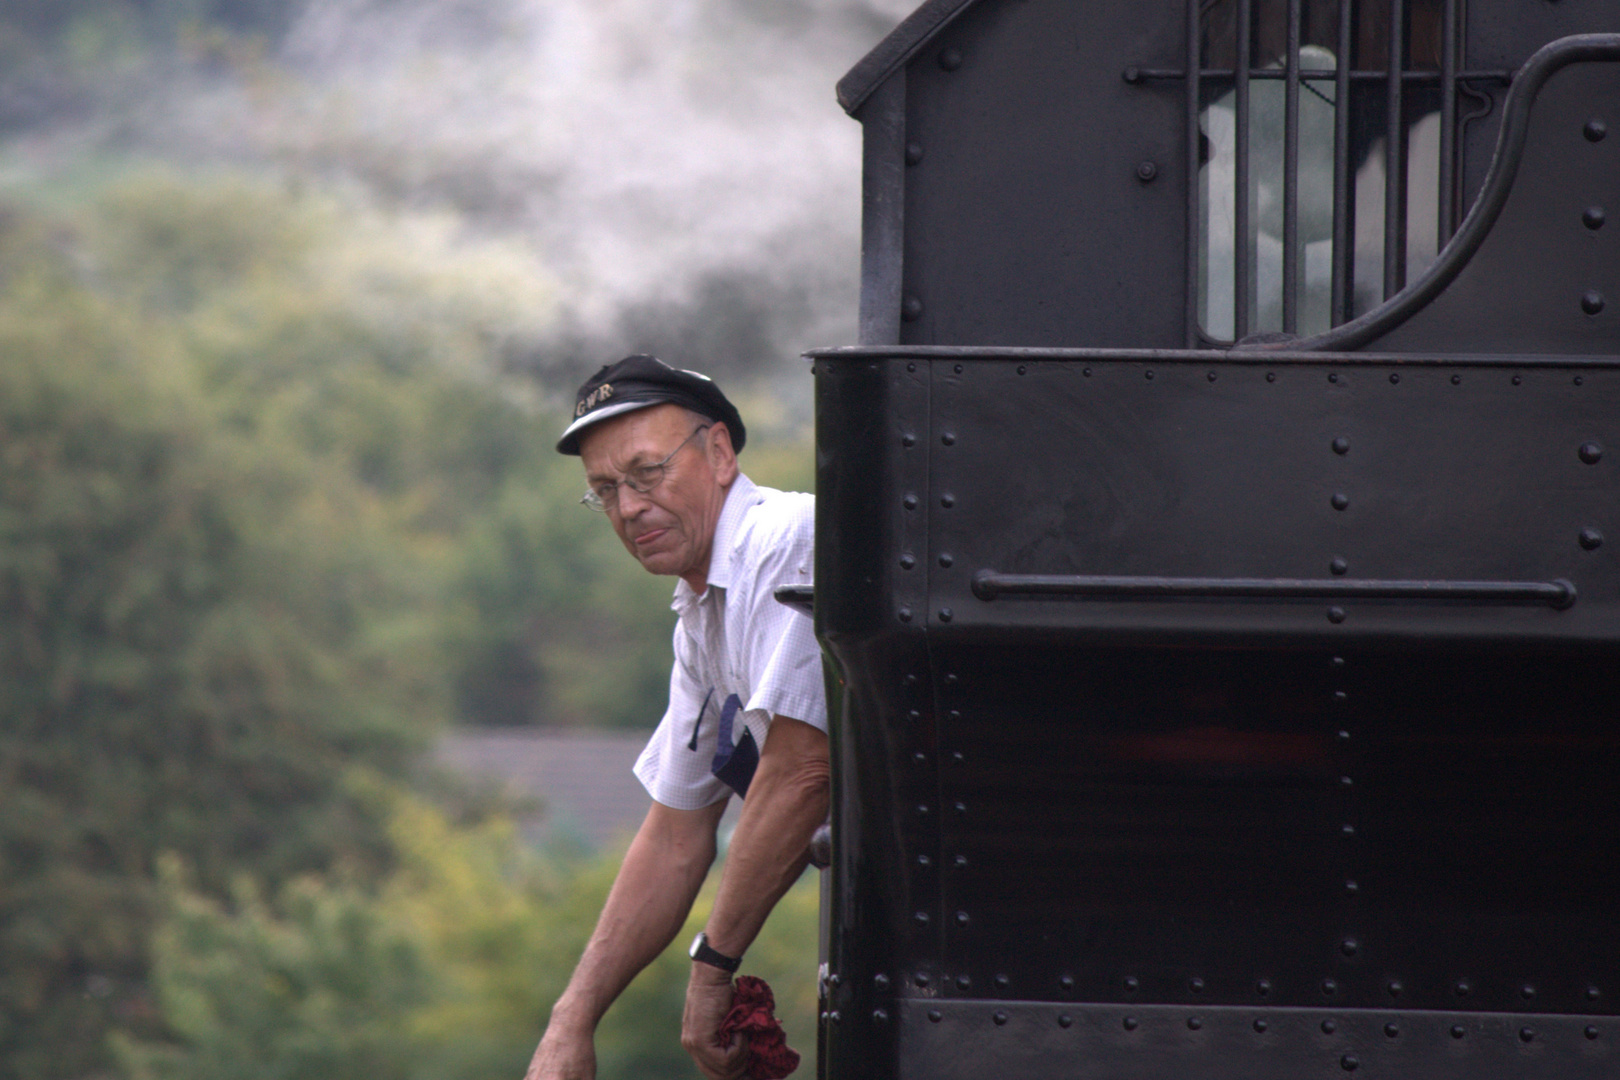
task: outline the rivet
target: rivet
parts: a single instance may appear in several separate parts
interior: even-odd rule
[[[1341,1058],[1341,1067],[1346,1071],[1353,1071],[1359,1066],[1359,1061],[1357,1057],[1353,1055],[1347,1054]]]
[[[925,868],[931,865],[931,858],[926,854],[919,854],[917,857],[917,861],[918,865]]]
[[[947,71],[953,71],[959,68],[963,60],[963,56],[959,48],[952,47],[942,50],[938,57],[938,63],[941,68]]]
[[[885,1009],[879,1008],[873,1010],[872,1017],[873,1021],[880,1024],[888,1022],[888,1015]]]
[[[1334,509],[1341,511],[1346,510],[1349,504],[1349,497],[1345,494],[1340,492],[1334,494],[1331,498],[1330,502]]]
[[[1144,376],[1146,380],[1151,381],[1156,377],[1152,369],[1144,370]]]
[[[959,990],[968,990],[971,986],[971,977],[965,974],[961,974],[956,977],[955,982]]]
[[[1335,656],[1330,659],[1333,667],[1341,667],[1345,666],[1345,658],[1341,656]]]
[[[1264,996],[1269,995],[1272,988],[1271,982],[1267,979],[1260,979],[1256,985],[1256,991],[1259,995]]]
[[[1136,177],[1144,183],[1153,181],[1158,174],[1157,164],[1150,160],[1145,160],[1138,164],[1136,168]]]
[[[908,553],[901,556],[900,561],[900,565],[902,569],[909,570],[915,566],[915,557]]]
[[[916,141],[912,141],[907,143],[905,150],[905,160],[908,165],[916,165],[923,159],[924,153],[922,145]]]
[[[902,302],[901,314],[903,321],[912,322],[917,321],[923,313],[923,305],[921,299],[913,295],[907,295]]]
[[[838,1023],[841,1019],[841,1013],[837,1010],[832,1010],[829,1014],[829,1020],[833,1023]]]
[[[1266,381],[1269,383],[1274,383],[1276,380],[1276,376],[1275,372],[1268,372],[1266,375]]]
[[[1090,378],[1092,375],[1092,369],[1089,367],[1087,367],[1082,370],[1083,377]]]
[[[1589,985],[1585,991],[1586,1000],[1593,1001],[1598,1000],[1601,996],[1601,991],[1594,985]]]
[[[1522,384],[1522,376],[1515,374],[1511,379],[1511,384],[1517,386]]]
[[[1345,956],[1354,956],[1359,950],[1359,943],[1354,939],[1345,939],[1341,944],[1341,950]]]
[[[918,497],[914,494],[908,494],[903,497],[902,503],[905,509],[910,510],[915,509],[918,504]]]
[[[1348,894],[1356,894],[1359,890],[1359,884],[1353,879],[1348,879],[1345,883],[1345,889]]]
[[[1450,380],[1453,386],[1460,385],[1462,380],[1460,374],[1453,374]]]
[[[1598,230],[1605,224],[1606,218],[1605,211],[1601,206],[1589,206],[1583,213],[1582,220],[1584,225],[1591,230]]]
[[[1594,143],[1602,140],[1607,132],[1607,125],[1602,119],[1594,117],[1588,120],[1583,129],[1583,134],[1587,140]]]
[[[1583,376],[1579,375],[1573,376],[1573,385],[1578,386],[1583,385],[1584,381]]]
[[[1344,455],[1348,453],[1350,446],[1348,438],[1341,436],[1333,439],[1332,444],[1332,448],[1335,453],[1340,455]]]
[[[1134,976],[1129,976],[1124,979],[1124,989],[1128,992],[1135,992],[1139,990],[1140,984],[1138,978]]]
[[[1122,1027],[1127,1031],[1133,1031],[1137,1030],[1139,1023],[1138,1019],[1134,1017],[1128,1016],[1122,1019]]]
[[[1598,463],[1602,459],[1603,449],[1598,442],[1586,442],[1579,447],[1578,454],[1581,461],[1589,465]]]
[[[930,977],[925,973],[919,972],[914,975],[913,982],[919,988],[926,988],[930,982]]]
[[[948,686],[955,686],[959,681],[958,676],[954,673],[945,673],[943,682]]]
[[[1338,383],[1339,379],[1338,373],[1334,372],[1330,372],[1327,376],[1328,383],[1334,384]]]
[[[1141,76],[1139,67],[1134,66],[1127,66],[1122,73],[1123,80],[1130,84],[1134,84],[1140,81]]]
[[[1267,1021],[1263,1018],[1258,1018],[1253,1021],[1253,1030],[1257,1033],[1263,1033],[1267,1031],[1268,1027]]]
[[[1471,984],[1465,979],[1457,982],[1454,989],[1455,994],[1459,997],[1467,997],[1471,991]]]
[[[955,434],[952,432],[944,432],[941,437],[942,444],[948,446],[954,445],[956,438]]]
[[[1527,1000],[1533,999],[1536,995],[1536,988],[1531,984],[1526,984],[1521,987],[1520,992],[1521,996]]]
[[[964,366],[961,364],[954,364],[954,373],[958,375],[963,374],[964,370]]]
[[[1603,535],[1598,529],[1589,527],[1582,530],[1579,536],[1579,545],[1586,550],[1595,550],[1603,544]]]
[[[916,370],[916,366],[915,362],[907,362],[907,371],[914,374]]]
[[[1200,1030],[1203,1025],[1201,1018],[1195,1016],[1187,1018],[1186,1025],[1189,1030],[1195,1031]]]
[[[1194,977],[1189,980],[1189,988],[1192,993],[1202,993],[1205,988],[1205,981],[1199,977]]]
[[[1214,370],[1207,373],[1207,380],[1211,383],[1217,381],[1217,374]]]
[[[951,755],[952,763],[959,764],[963,763],[965,759],[963,753],[959,751],[953,751]]]
[[[961,801],[956,801],[954,804],[954,810],[959,814],[965,814],[967,809],[965,803]]]
[[[1335,1033],[1337,1029],[1337,1023],[1333,1018],[1323,1019],[1320,1025],[1320,1030],[1325,1034],[1331,1035]]]
[[[1347,775],[1342,775],[1340,778],[1340,784],[1344,787],[1349,787],[1353,785],[1353,778]]]
[[[920,751],[913,753],[913,760],[916,765],[925,765],[927,762],[927,756],[925,752]]]
[[[1384,1032],[1388,1038],[1395,1038],[1399,1036],[1400,1030],[1398,1025],[1393,1022],[1385,1024]]]
[[[1347,838],[1353,837],[1355,833],[1355,825],[1347,823],[1341,826],[1341,835]]]
[[[906,686],[916,686],[919,680],[915,673],[909,673],[904,676],[903,681]]]
[[[1347,702],[1348,695],[1346,691],[1342,690],[1338,690],[1333,693],[1334,700],[1338,704],[1343,704]]]
[[[1465,1028],[1461,1025],[1455,1025],[1449,1030],[1454,1039],[1462,1039],[1466,1033]]]
[[[1589,290],[1581,297],[1581,308],[1587,315],[1597,315],[1604,309],[1605,303],[1604,298],[1601,293],[1595,290]]]
[[[964,868],[968,865],[968,861],[965,855],[959,855],[961,854],[955,856],[953,862],[955,867],[959,869]]]
[[[1535,1034],[1532,1028],[1527,1026],[1520,1029],[1519,1034],[1521,1041],[1528,1043],[1534,1040]]]
[[[954,561],[950,554],[946,553],[938,556],[938,563],[943,568],[948,568],[952,566]]]
[[[1343,608],[1336,606],[1330,606],[1327,613],[1327,616],[1330,622],[1337,624],[1344,622],[1346,615]]]
[[[898,617],[901,622],[905,623],[909,623],[912,618],[911,608],[903,607],[898,610]]]
[[[1589,1040],[1596,1040],[1599,1036],[1599,1029],[1595,1026],[1587,1026],[1584,1030],[1585,1037]]]
[[[875,988],[879,990],[887,990],[889,986],[889,980],[887,975],[882,973],[876,973],[873,978]]]
[[[1006,989],[1009,984],[1009,979],[1007,975],[1003,974],[996,974],[993,979],[994,985],[999,989]]]
[[[927,1016],[930,1022],[936,1023],[940,1022],[942,1015],[939,1009],[930,1009],[927,1014]]]
[[[909,448],[915,445],[916,439],[915,435],[912,433],[905,433],[902,437],[902,445]]]
[[[927,804],[918,804],[915,809],[919,815],[925,815],[929,812],[929,808]]]
[[[908,711],[908,719],[913,723],[919,722],[921,719],[921,710],[913,709]]]
[[[962,715],[960,710],[953,709],[948,711],[947,716],[948,720],[954,722],[960,720]]]
[[[1387,991],[1391,997],[1398,997],[1402,992],[1404,988],[1402,983],[1398,980],[1390,980],[1386,986]]]
[[[1060,1027],[1067,1029],[1072,1025],[1072,1017],[1068,1014],[1064,1013],[1057,1016],[1057,1022]]]
[[[951,609],[947,608],[942,608],[938,613],[939,622],[948,623],[952,621],[953,617],[953,613]]]
[[[947,493],[941,496],[940,502],[942,507],[946,508],[950,508],[954,506],[955,499],[953,494]]]
[[[1059,977],[1058,983],[1061,989],[1065,991],[1069,991],[1073,989],[1074,985],[1073,975],[1065,974]]]
[[[820,1014],[820,1020],[824,1023],[828,1021],[830,1015],[827,1011],[823,1010]]]
[[[929,914],[925,911],[918,911],[914,913],[914,921],[920,925],[926,925],[929,921]]]
[[[955,920],[958,926],[967,926],[970,920],[968,913],[964,911],[957,911],[955,914]]]
[[[1392,384],[1398,384],[1400,380],[1400,376],[1399,373],[1393,372],[1389,376],[1389,382]]]
[[[1324,979],[1321,985],[1321,992],[1327,996],[1332,996],[1337,992],[1338,986],[1335,980],[1331,979]]]

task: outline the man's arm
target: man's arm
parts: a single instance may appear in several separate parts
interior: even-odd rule
[[[754,940],[773,907],[799,877],[807,862],[807,847],[816,828],[825,820],[831,795],[827,734],[811,725],[790,717],[773,718],[729,848],[714,906],[706,930],[711,946],[726,956],[740,956]],[[725,1050],[714,1045],[714,1034],[732,1003],[731,979],[727,973],[704,963],[692,963],[681,1041],[705,1075],[714,1080],[731,1080],[741,1074],[745,1061],[738,1045]]]
[[[549,1024],[529,1066],[525,1080],[593,1080],[595,1073],[594,1032],[604,1013],[635,976],[668,946],[683,924],[716,854],[715,831],[726,804],[725,800],[696,811],[679,811],[654,802],[631,844],[592,935],[564,993],[553,1006]]]

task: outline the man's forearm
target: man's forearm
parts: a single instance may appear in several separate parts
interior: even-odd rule
[[[707,931],[712,947],[727,955],[740,956],[753,941],[777,901],[798,878],[807,862],[806,849],[816,828],[825,820],[829,803],[829,775],[826,735],[810,725],[780,716],[774,720],[731,841]]]
[[[592,935],[567,988],[552,1009],[551,1027],[562,1027],[575,1034],[591,1034],[604,1013],[635,976],[668,946],[686,919],[715,855],[714,831],[724,807],[723,802],[699,811],[677,811],[655,804],[633,840]]]

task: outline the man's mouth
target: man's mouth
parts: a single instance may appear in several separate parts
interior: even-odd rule
[[[658,528],[639,534],[634,537],[634,543],[639,547],[647,546],[663,536],[669,530],[666,528]]]

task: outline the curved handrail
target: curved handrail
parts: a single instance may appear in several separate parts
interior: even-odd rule
[[[1510,193],[1525,146],[1531,108],[1540,89],[1551,75],[1572,63],[1595,61],[1620,61],[1620,33],[1574,35],[1554,40],[1536,51],[1515,74],[1504,107],[1504,115],[1495,150],[1478,198],[1449,244],[1425,273],[1383,304],[1346,323],[1309,338],[1252,346],[1256,350],[1314,351],[1354,350],[1403,324],[1446,288],[1475,254],[1496,221]]]

